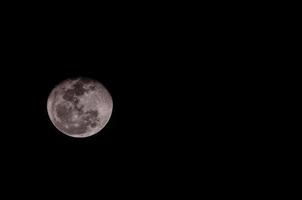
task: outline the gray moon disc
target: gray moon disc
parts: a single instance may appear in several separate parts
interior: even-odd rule
[[[61,132],[69,136],[79,138],[88,137],[97,133],[105,127],[111,116],[113,108],[113,103],[112,98],[108,90],[99,82],[95,80],[87,78],[79,77],[80,78],[69,79],[65,80],[54,87],[49,96],[47,102],[47,111],[50,119],[54,126]]]

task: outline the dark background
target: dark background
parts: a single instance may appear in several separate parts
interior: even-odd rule
[[[3,160],[3,168],[13,175],[11,179],[25,184],[29,180],[42,184],[47,180],[53,181],[57,184],[80,185],[84,182],[99,181],[108,185],[117,183],[127,185],[131,182],[137,183],[160,179],[164,182],[184,176],[180,172],[177,178],[172,176],[184,166],[197,162],[193,157],[196,141],[192,138],[199,132],[192,129],[190,123],[194,123],[194,117],[188,113],[194,112],[191,105],[194,101],[191,97],[195,91],[190,86],[198,77],[191,72],[189,50],[185,41],[179,38],[183,32],[180,26],[181,21],[161,17],[155,18],[148,14],[139,13],[134,15],[116,12],[112,13],[70,17],[42,12],[38,14],[16,15],[9,16],[3,29],[2,73],[3,103],[2,113],[3,125],[1,144],[1,156]],[[99,134],[83,139],[71,138],[59,132],[49,120],[46,106],[48,95],[53,88],[65,78],[84,76],[98,80],[106,86],[113,97],[114,107],[111,119],[107,125]]]
[[[252,153],[248,148],[253,140],[261,138],[254,125],[259,122],[258,117],[245,117],[246,113],[257,109],[256,103],[261,100],[252,95],[255,82],[249,82],[255,69],[254,57],[258,56],[258,51],[245,51],[244,47],[257,42],[246,35],[253,30],[241,25],[249,23],[248,19],[234,23],[234,19],[199,10],[195,12],[190,10],[160,6],[155,10],[148,6],[143,9],[125,9],[121,4],[110,9],[97,7],[95,11],[67,8],[55,10],[37,9],[33,12],[9,12],[3,16],[1,65],[2,71],[2,133],[0,144],[3,171],[10,175],[7,185],[11,187],[15,184],[26,185],[34,181],[34,186],[54,182],[54,191],[67,187],[84,189],[90,183],[88,190],[104,192],[104,187],[112,187],[124,191],[143,191],[150,195],[159,191],[174,192],[180,188],[198,189],[200,185],[192,183],[202,180],[204,185],[210,187],[216,184],[228,184],[233,171],[239,172],[254,163],[244,159]],[[58,131],[52,124],[48,117],[46,105],[48,96],[53,87],[66,78],[84,76],[98,80],[106,86],[112,95],[114,104],[112,116],[108,124],[100,133],[86,139],[77,139],[66,136]]]

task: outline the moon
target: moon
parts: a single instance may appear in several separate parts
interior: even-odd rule
[[[91,136],[101,131],[107,124],[111,116],[113,108],[113,103],[111,95],[104,85],[93,79],[80,77],[78,78],[68,79],[63,81],[53,88],[49,96],[47,102],[47,111],[52,124],[61,132],[69,136],[77,138],[83,138]]]

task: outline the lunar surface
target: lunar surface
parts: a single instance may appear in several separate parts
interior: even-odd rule
[[[81,138],[87,137],[95,134],[102,130],[110,119],[112,113],[113,105],[112,97],[106,88],[99,82],[95,80],[86,78],[77,78],[75,79],[69,79],[62,82],[53,89],[48,97],[47,106],[47,110],[51,121],[58,130],[67,135],[72,137]]]

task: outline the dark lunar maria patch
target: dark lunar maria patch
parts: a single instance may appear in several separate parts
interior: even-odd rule
[[[96,118],[98,115],[98,111],[94,110],[88,110],[90,111],[86,111],[85,114],[89,115],[88,116],[92,118]]]
[[[84,94],[87,90],[83,88],[83,83],[80,81],[78,81],[74,86],[74,92],[76,96],[80,96]]]
[[[75,100],[74,89],[69,89],[64,92],[63,99],[67,101],[74,102]]]
[[[99,120],[97,119],[98,115],[98,111],[92,110],[88,110],[90,111],[86,111],[85,114],[84,118],[83,118],[85,123],[88,123],[86,124],[92,127],[96,127],[97,123],[95,122]]]
[[[96,87],[95,85],[91,85],[90,87],[89,85],[89,89],[93,91],[97,88]]]
[[[72,112],[72,109],[71,108],[67,108],[67,107],[61,104],[60,104],[56,106],[56,110],[57,116],[64,122],[66,122],[70,121],[71,116]]]
[[[98,123],[94,122],[89,125],[93,128],[94,128],[98,125],[96,124]]]
[[[64,92],[63,99],[67,101],[74,102],[72,103],[78,104],[79,102],[78,98],[77,97],[77,96],[81,96],[87,91],[89,90],[84,89],[83,84],[81,81],[79,81],[74,84],[72,89],[68,89]]]

